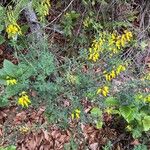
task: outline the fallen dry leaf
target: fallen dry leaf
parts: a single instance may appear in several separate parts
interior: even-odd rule
[[[89,146],[91,150],[98,150],[98,143],[92,143],[94,144],[90,144],[90,146]]]

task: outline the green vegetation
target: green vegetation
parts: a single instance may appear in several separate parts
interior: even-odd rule
[[[24,110],[31,108],[39,109],[41,105],[47,107],[44,113],[50,124],[55,125],[62,129],[69,129],[70,123],[83,124],[90,124],[100,131],[108,125],[104,115],[110,116],[112,124],[117,123],[113,119],[118,120],[123,123],[123,132],[131,135],[133,139],[143,139],[143,136],[150,138],[149,132],[150,128],[150,64],[148,60],[150,60],[149,51],[149,26],[145,17],[143,21],[138,22],[139,18],[143,13],[139,10],[140,2],[134,2],[122,0],[82,0],[79,5],[72,1],[59,1],[55,2],[47,0],[13,0],[9,3],[0,5],[0,45],[10,46],[13,50],[13,54],[16,61],[15,63],[5,58],[1,64],[0,75],[0,86],[2,90],[0,93],[0,107],[5,108],[5,107],[16,106]],[[32,15],[37,16],[37,22],[33,22],[41,27],[33,34],[31,25]],[[71,139],[69,144],[65,144],[64,149],[77,149],[77,140]],[[102,145],[103,149],[111,149],[113,142],[109,141],[106,145]],[[133,147],[134,150],[138,150],[147,149],[144,144]],[[29,14],[32,9],[31,21],[27,19],[24,13],[24,8]],[[51,13],[57,10],[62,10],[60,14],[53,17]],[[4,149],[13,150],[15,146],[11,146]],[[55,34],[60,37],[60,41],[55,38]],[[143,7],[149,7],[149,1]],[[89,106],[84,105],[85,101]],[[40,37],[36,37],[40,32]],[[25,22],[22,18],[26,18]]]

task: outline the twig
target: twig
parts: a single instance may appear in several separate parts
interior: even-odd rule
[[[44,28],[50,25],[54,22],[59,18],[61,17],[64,12],[66,12],[66,11],[75,0],[71,0],[71,2],[69,4],[58,16],[45,26],[44,27]]]

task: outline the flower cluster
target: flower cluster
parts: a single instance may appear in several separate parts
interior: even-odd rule
[[[7,35],[8,33],[8,38],[13,38],[17,36],[17,35],[21,35],[22,33],[20,28],[18,24],[16,23],[12,24],[9,24],[6,29]]]
[[[98,87],[97,94],[101,94],[106,97],[108,95],[109,91],[109,87],[107,86],[103,86],[105,87],[99,88]]]
[[[106,81],[110,81],[115,78],[122,72],[126,70],[126,67],[122,65],[119,65],[117,68],[109,72],[104,71],[104,73],[103,71]]]
[[[87,59],[94,61],[95,62],[99,59],[100,55],[100,52],[104,51],[103,50],[103,43],[105,42],[105,38],[102,36],[106,34],[101,34],[98,36],[100,36],[98,40],[94,40],[92,43],[91,47],[89,49],[89,58]]]
[[[89,55],[88,59],[91,60],[95,62],[99,59],[100,55],[100,53],[102,53],[105,49],[105,51],[109,51],[110,53],[110,55],[118,53],[123,48],[132,40],[133,36],[132,32],[130,31],[125,30],[123,34],[111,33],[109,33],[103,32],[99,34],[99,38],[93,41],[91,47],[89,49]]]
[[[79,119],[80,118],[80,114],[81,112],[79,109],[75,109],[75,111],[73,111],[71,115],[72,119]]]
[[[17,84],[17,80],[8,76],[7,75],[6,80],[7,85],[16,85]]]
[[[125,47],[128,42],[130,42],[133,36],[131,31],[128,31],[126,29],[122,35],[117,35],[116,33],[112,33],[110,38],[109,39],[108,46],[109,44],[109,50],[112,50],[113,53],[118,53],[118,52],[121,48]]]
[[[21,105],[23,107],[28,107],[29,105],[30,103],[31,105],[31,102],[29,98],[29,97],[25,91],[24,91],[18,96],[20,96],[18,100],[18,105]]]

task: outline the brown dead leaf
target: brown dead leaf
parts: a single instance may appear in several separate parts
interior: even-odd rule
[[[14,120],[14,124],[19,124],[26,119],[27,116],[25,111],[23,111],[19,113],[15,116]]]
[[[53,130],[51,134],[54,139],[56,139],[60,137],[61,135],[61,133],[59,131],[55,130],[54,131]]]
[[[43,107],[40,107],[38,113],[37,111],[37,116],[41,116],[45,110],[47,108]]]
[[[140,143],[138,139],[136,139],[130,143],[132,144],[130,145],[139,145]]]
[[[50,139],[48,131],[44,130],[42,130],[42,131],[44,135],[44,137],[48,142]]]
[[[0,137],[4,136],[3,135],[2,128],[0,128]]]
[[[66,142],[67,135],[61,135],[59,139],[58,138],[59,142],[64,143]]]
[[[89,144],[91,145],[89,146],[91,150],[98,150],[98,143],[91,143],[93,144]]]

